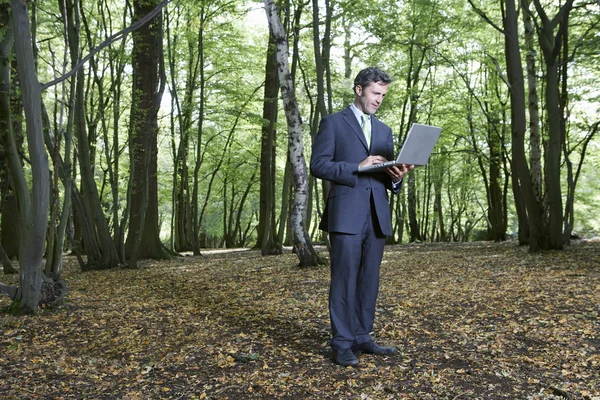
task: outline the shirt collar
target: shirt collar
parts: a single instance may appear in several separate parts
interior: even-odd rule
[[[364,113],[357,108],[354,104],[355,103],[351,103],[350,107],[358,121],[360,126],[362,123],[362,116]],[[365,114],[367,115],[371,116],[369,114]]]

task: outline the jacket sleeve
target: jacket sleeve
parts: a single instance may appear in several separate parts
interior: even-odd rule
[[[388,130],[387,143],[387,152],[386,159],[393,160],[397,157],[394,156],[394,151],[393,134],[391,128],[385,126]],[[386,174],[387,179],[386,182],[386,188],[394,194],[398,194],[400,191],[402,186],[403,180],[402,180],[396,184],[393,183],[391,178]]]
[[[358,177],[358,163],[341,160],[336,159],[336,141],[340,140],[339,133],[334,127],[330,118],[326,117],[321,119],[320,126],[312,147],[312,151],[310,163],[310,171],[313,176],[338,184],[354,187],[356,185]]]

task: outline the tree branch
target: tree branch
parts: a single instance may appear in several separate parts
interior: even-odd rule
[[[494,64],[496,68],[500,78],[504,81],[508,88],[512,90],[512,86],[508,79],[503,73],[501,67],[498,62],[497,59],[490,54],[486,53],[490,58]]]
[[[17,287],[0,283],[0,293],[7,295],[10,299],[14,299],[17,292]]]
[[[162,11],[162,8],[173,0],[164,0],[156,6],[153,10],[138,21],[126,28],[116,33],[108,38],[95,48],[78,63],[71,71],[47,83],[41,85],[41,89],[42,91],[67,79],[73,75],[90,59],[101,50],[110,45],[124,36],[140,28],[154,18],[158,13]]]
[[[477,14],[481,17],[489,24],[494,28],[500,32],[501,34],[505,35],[505,31],[494,23],[482,10],[475,6],[472,0],[468,0],[469,3]]]
[[[564,4],[563,4],[559,10],[559,11],[552,20],[551,22],[553,30],[558,24],[562,22],[564,15],[564,14],[568,14],[572,8],[574,0],[569,0]]]
[[[8,270],[9,273],[15,273],[17,272],[4,249],[0,243],[0,262],[5,270],[5,274]]]

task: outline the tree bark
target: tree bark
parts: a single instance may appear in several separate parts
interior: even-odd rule
[[[258,236],[257,245],[261,250],[261,255],[276,255],[282,253],[282,246],[277,236],[275,214],[275,199],[276,165],[275,161],[276,149],[275,145],[279,87],[277,71],[277,62],[275,44],[272,33],[269,37],[265,70],[265,81],[263,111],[263,117],[264,123],[261,130],[260,192]]]
[[[2,191],[0,201],[2,202],[1,243],[7,260],[18,256],[20,237],[20,225],[19,210],[16,197],[28,198],[28,193],[26,189],[25,179],[18,153],[17,144],[14,136],[10,97],[11,89],[11,65],[10,58],[13,47],[13,35],[11,24],[9,3],[0,4],[0,25],[6,28],[0,32],[0,52],[0,135],[3,151],[3,158],[2,163],[8,171],[8,182],[6,182],[6,191]],[[8,268],[9,263],[3,262],[5,271],[10,272],[12,268]],[[20,188],[20,192],[12,193],[14,188]]]
[[[504,31],[508,79],[510,83],[511,107],[512,155],[512,172],[518,176],[519,186],[527,212],[527,217],[529,228],[529,251],[538,251],[547,247],[547,240],[541,207],[534,192],[525,152],[524,139],[526,128],[524,82],[521,61],[518,31],[518,15],[514,0],[506,0],[506,16],[504,20]]]
[[[21,214],[21,237],[19,251],[19,261],[21,269],[20,280],[20,286],[13,303],[15,311],[22,314],[36,313],[39,309],[39,305],[42,283],[42,266],[48,215],[49,197],[49,181],[48,158],[44,144],[41,105],[41,86],[38,80],[34,60],[29,17],[26,3],[19,0],[11,0],[12,26],[14,33],[17,64],[27,126],[27,141],[31,165],[31,197],[23,198],[18,198]],[[20,192],[28,191],[26,189],[20,188]]]
[[[129,257],[128,264],[131,269],[137,267],[137,258],[149,258],[162,259],[169,258],[160,239],[160,230],[158,218],[158,205],[157,162],[158,112],[164,89],[164,77],[162,43],[162,14],[159,13],[148,23],[134,33],[133,58],[133,76],[131,124],[131,139],[130,144],[133,174],[129,226],[129,233],[126,244],[127,253]],[[134,20],[139,20],[151,12],[160,3],[156,0],[135,0],[133,4],[134,10]]]
[[[549,137],[547,149],[545,155],[545,182],[547,190],[547,201],[549,241],[548,247],[552,249],[562,249],[564,244],[563,229],[563,212],[560,169],[562,148],[565,138],[564,125],[561,120],[562,109],[559,92],[559,59],[563,42],[567,40],[566,34],[568,27],[568,18],[574,0],[567,0],[561,7],[557,15],[550,21],[538,0],[534,0],[535,7],[540,21],[538,32],[538,41],[544,57],[546,75],[545,107],[547,112]],[[558,30],[555,35],[555,29],[558,25]]]
[[[202,219],[199,202],[199,175],[202,162],[202,147],[205,112],[205,91],[206,87],[205,68],[204,27],[207,19],[206,5],[203,1],[200,6],[200,11],[199,15],[200,25],[198,31],[198,45],[197,49],[198,53],[199,77],[199,81],[197,87],[199,91],[198,96],[199,100],[198,111],[197,141],[196,148],[196,159],[193,175],[192,202],[191,200],[193,229],[192,244],[194,255],[201,255],[199,242]],[[208,194],[206,198],[208,202]]]
[[[522,8],[525,41],[527,54],[526,54],[528,97],[529,125],[529,152],[530,174],[534,192],[539,203],[542,203],[542,169],[539,106],[536,70],[536,50],[534,46],[534,29],[529,7],[529,0],[522,0],[521,4]]]
[[[306,163],[304,156],[300,115],[295,95],[293,82],[290,74],[288,56],[289,56],[287,39],[283,27],[275,9],[274,0],[265,0],[265,7],[270,29],[276,43],[279,79],[288,129],[288,145],[294,180],[294,205],[292,210],[291,219],[294,235],[294,248],[299,259],[299,266],[304,267],[323,264],[323,260],[318,255],[314,249],[305,225],[306,202],[308,195],[308,184]]]
[[[117,267],[120,261],[113,241],[110,232],[100,199],[93,170],[85,114],[85,70],[79,69],[76,74],[76,87],[74,105],[74,123],[80,169],[82,201],[86,209],[81,211],[89,214],[93,223],[94,235],[97,235],[97,242],[83,243],[86,248],[95,244],[99,244],[99,249],[92,249],[92,253],[101,253],[101,259],[97,265],[90,265],[89,268],[105,269]],[[65,0],[64,7],[60,8],[66,23],[67,36],[71,57],[71,64],[74,68],[80,62],[79,39],[80,24],[77,4],[69,0]],[[83,217],[81,214],[77,214],[77,218]]]
[[[175,52],[180,36],[171,37],[169,14],[168,9],[166,15],[168,19],[165,27],[167,36],[169,68],[171,83],[172,108],[178,111],[171,115],[172,127],[172,149],[174,162],[173,181],[173,212],[172,235],[173,249],[178,252],[193,250],[194,237],[195,231],[193,227],[194,219],[192,212],[192,189],[190,183],[189,150],[194,104],[194,95],[195,83],[201,70],[200,57],[200,51],[195,53],[194,49],[201,50],[201,45],[196,46],[188,45],[188,59],[186,65],[185,82],[182,86],[178,81],[179,61]],[[185,29],[185,36],[193,37],[194,33],[188,25]],[[179,135],[179,144],[176,143],[175,134],[175,118],[177,122]],[[179,18],[173,18],[176,22],[175,30],[177,30]],[[180,86],[183,93],[180,99]],[[181,10],[175,6],[176,12]]]

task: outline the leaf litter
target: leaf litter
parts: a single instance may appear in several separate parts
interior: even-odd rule
[[[168,261],[144,261],[141,268],[79,273],[75,260],[66,256],[64,274],[70,289],[65,306],[55,310],[44,310],[36,317],[0,316],[0,399],[111,399],[262,399],[285,398],[342,399],[517,399],[540,400],[569,399],[600,400],[600,243],[579,241],[563,250],[531,254],[514,243],[414,244],[385,247],[375,329],[377,342],[399,347],[399,355],[390,357],[361,356],[359,368],[343,368],[332,364],[327,303],[329,271],[327,267],[297,269],[295,254],[263,257],[256,250],[207,253],[201,257],[183,257]],[[2,282],[14,284],[15,276],[2,276]],[[8,299],[0,299],[0,306],[9,305]]]

